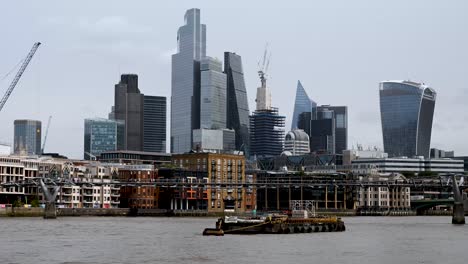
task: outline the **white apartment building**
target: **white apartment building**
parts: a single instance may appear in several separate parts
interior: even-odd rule
[[[388,209],[410,209],[410,187],[384,187],[380,186],[378,187],[360,187],[358,194],[358,207],[365,208]],[[362,177],[359,179],[363,182],[382,182],[389,181],[393,182],[397,181],[398,182],[403,181],[407,178],[400,174],[386,174],[388,175],[381,174],[383,175],[377,175]]]

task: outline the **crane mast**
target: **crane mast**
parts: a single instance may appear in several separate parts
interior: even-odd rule
[[[41,44],[40,42],[36,42],[33,46],[32,48],[25,59],[16,75],[7,90],[0,102],[0,111],[2,110],[9,97],[20,79],[26,69],[28,65],[38,48]]]
[[[49,128],[52,117],[53,116],[49,116],[49,117],[46,130],[45,133],[44,141],[42,145],[41,152],[42,155],[44,152],[44,150],[47,139]]]

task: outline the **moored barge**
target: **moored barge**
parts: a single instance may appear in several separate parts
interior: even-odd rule
[[[293,212],[296,214],[290,215],[272,214],[260,217],[240,217],[234,216],[219,218],[215,228],[209,228],[204,230],[203,235],[212,235],[237,234],[279,234],[300,233],[323,232],[341,232],[346,230],[345,225],[341,218],[325,216],[315,216],[308,217],[306,212]],[[298,213],[303,215],[303,217],[297,217]]]

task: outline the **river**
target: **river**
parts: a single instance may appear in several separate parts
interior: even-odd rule
[[[348,217],[344,219],[347,228],[346,232],[275,235],[227,235],[223,237],[205,237],[200,234],[205,227],[214,227],[215,218],[163,218],[141,217],[137,218],[123,217],[65,217],[54,220],[44,220],[40,218],[0,218],[0,263],[60,263],[64,264],[81,263],[261,263],[374,263],[458,263],[466,263],[468,247],[468,226],[452,226],[450,217]]]

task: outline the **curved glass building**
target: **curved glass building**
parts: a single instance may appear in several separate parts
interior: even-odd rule
[[[431,88],[423,84],[407,81],[385,81],[380,83],[380,106],[384,146],[384,150],[388,153],[389,157],[405,156],[409,157],[416,156],[423,156],[428,158],[430,153],[430,143],[433,117],[436,98],[436,92]]]

